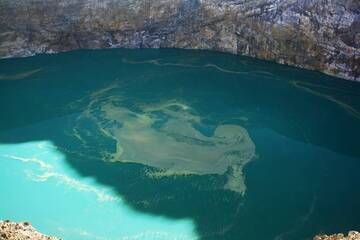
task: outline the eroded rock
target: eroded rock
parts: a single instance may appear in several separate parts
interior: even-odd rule
[[[296,0],[258,0],[254,1],[232,0],[127,0],[123,1],[111,0],[51,0],[47,1],[29,0],[3,0],[0,4],[0,57],[26,56],[38,53],[49,53],[82,48],[106,48],[115,47],[138,48],[177,48],[208,49],[244,55],[310,69],[318,70],[336,76],[360,81],[360,51],[359,47],[360,31],[360,2],[354,0],[340,1]]]
[[[0,240],[30,240],[28,239],[35,240],[59,240],[58,238],[47,236],[40,233],[34,228],[33,228],[29,222],[18,223],[9,221],[10,220],[6,220],[4,221],[0,221]]]
[[[318,235],[314,237],[314,240],[360,240],[360,233],[356,231],[350,231],[347,236],[341,233],[329,235]]]

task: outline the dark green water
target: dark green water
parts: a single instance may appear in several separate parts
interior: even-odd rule
[[[82,178],[92,177],[98,183],[114,190],[130,208],[140,212],[172,219],[192,219],[199,239],[310,239],[317,233],[329,233],[360,229],[360,84],[330,77],[316,72],[302,70],[237,56],[208,52],[177,50],[99,50],[95,51],[78,51],[54,55],[45,55],[20,59],[0,60],[0,144],[14,144],[38,141],[51,141],[65,157],[67,163]],[[0,204],[6,203],[5,196],[1,196]],[[65,213],[71,216],[72,210]]]

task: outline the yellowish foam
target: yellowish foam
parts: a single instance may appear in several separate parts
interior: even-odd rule
[[[192,107],[178,100],[168,100],[153,104],[137,104],[137,112],[129,108],[123,103],[123,97],[113,93],[109,88],[105,91],[101,90],[90,95],[88,106],[76,123],[73,132],[74,136],[86,144],[86,139],[80,135],[85,132],[81,125],[81,120],[86,119],[92,121],[101,135],[116,141],[116,147],[114,151],[104,151],[100,153],[104,161],[137,163],[156,168],[160,171],[146,172],[146,176],[157,178],[175,176],[217,174],[226,175],[228,180],[224,188],[235,192],[244,193],[246,189],[242,167],[255,157],[255,146],[246,130],[242,126],[231,124],[223,124],[216,127],[213,136],[205,136],[195,128],[193,124],[201,124],[201,118]],[[156,122],[161,122],[157,127],[153,126]]]

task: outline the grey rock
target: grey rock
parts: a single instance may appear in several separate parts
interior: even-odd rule
[[[359,0],[236,0],[77,0],[0,0],[0,57],[11,57],[28,56],[33,54],[59,52],[82,48],[107,48],[114,47],[137,48],[165,48],[207,49],[249,56],[318,71],[348,79],[360,81],[360,4]]]

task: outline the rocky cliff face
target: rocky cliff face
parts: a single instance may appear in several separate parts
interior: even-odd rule
[[[319,71],[345,78],[360,81],[360,0],[354,0],[201,0],[60,0],[0,0],[0,57],[26,56],[38,53],[55,52],[83,48],[107,48],[112,47],[143,48],[177,48],[208,49],[250,56]]]

